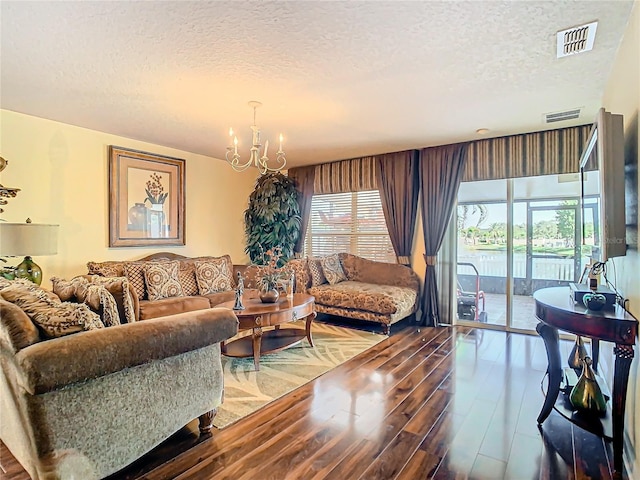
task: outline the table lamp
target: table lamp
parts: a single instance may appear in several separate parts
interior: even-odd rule
[[[0,222],[0,256],[6,257],[26,255],[24,260],[13,269],[15,278],[26,278],[40,286],[42,280],[42,269],[33,261],[32,256],[57,255],[57,241],[58,225],[44,224],[34,224],[28,218],[26,223],[12,223]]]

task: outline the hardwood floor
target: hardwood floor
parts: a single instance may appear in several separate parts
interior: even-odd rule
[[[213,479],[367,479],[402,479],[411,480],[432,478],[517,479],[611,479],[612,447],[597,437],[579,429],[554,412],[539,431],[535,420],[543,402],[540,383],[546,369],[546,357],[543,342],[539,337],[459,327],[419,328],[409,326],[371,349],[233,425],[200,440],[196,435],[197,425],[194,421],[144,458],[109,479],[182,480]],[[15,480],[28,478],[3,445],[0,451],[3,466],[9,471],[2,478]],[[563,348],[568,351],[572,344],[564,341]]]

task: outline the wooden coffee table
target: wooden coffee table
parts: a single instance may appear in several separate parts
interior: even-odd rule
[[[312,347],[311,324],[316,315],[313,296],[296,292],[291,299],[282,296],[277,303],[263,303],[258,299],[242,299],[246,310],[233,310],[239,321],[239,331],[252,329],[252,334],[226,343],[222,342],[222,353],[227,356],[244,358],[253,356],[256,371],[259,370],[259,363],[261,354],[275,352],[297,343],[306,337]],[[283,324],[298,320],[306,318],[306,328],[279,328]],[[228,301],[217,306],[232,309],[235,301]],[[276,326],[273,330],[263,331],[263,327]]]

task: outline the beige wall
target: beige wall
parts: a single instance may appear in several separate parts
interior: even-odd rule
[[[68,278],[86,272],[86,261],[93,260],[135,259],[159,251],[169,251],[188,256],[230,254],[235,263],[243,263],[247,260],[244,250],[243,213],[254,185],[257,172],[252,169],[242,173],[234,172],[226,162],[212,158],[8,111],[0,110],[0,155],[9,161],[9,166],[1,175],[0,184],[21,189],[16,198],[10,200],[0,217],[9,222],[23,222],[28,216],[36,223],[54,223],[60,225],[58,255],[33,258],[43,268],[43,286],[50,286],[49,279],[53,275]],[[110,144],[185,159],[186,187],[186,245],[180,247],[108,248],[108,166],[107,149]]]
[[[625,131],[625,151],[626,163],[634,163],[637,169],[639,163],[638,152],[638,140],[640,136],[640,124],[639,120],[640,98],[640,2],[635,2],[630,21],[617,55],[603,98],[603,106],[610,112],[624,115]],[[635,358],[631,367],[626,414],[626,427],[625,432],[636,454],[625,456],[632,461],[635,456],[635,463],[629,466],[631,478],[640,478],[640,457],[638,450],[640,443],[640,412],[638,412],[640,397],[639,365],[640,350],[636,345]],[[640,318],[640,247],[636,232],[634,244],[630,246],[625,257],[614,259],[618,289],[630,300],[629,305],[631,312],[636,318]],[[640,183],[640,170],[636,170],[637,179]],[[640,222],[640,218],[636,218],[636,227]],[[627,242],[631,241],[628,234]]]

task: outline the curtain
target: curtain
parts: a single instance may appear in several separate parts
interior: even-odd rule
[[[314,194],[342,193],[374,190],[378,190],[376,175],[377,165],[375,157],[364,157],[348,160],[344,160],[317,165],[316,168],[314,184]]]
[[[475,181],[570,173],[578,172],[580,156],[590,132],[591,125],[581,126],[508,136],[475,141],[470,143],[467,156],[467,161],[462,182]]]
[[[437,280],[435,268],[437,255],[446,231],[457,196],[458,189],[464,173],[468,144],[456,144],[439,147],[427,148],[420,150],[420,186],[422,190],[422,218],[425,247],[425,258],[426,266],[422,306],[423,322],[427,325],[436,326],[439,321],[439,310]]]
[[[300,258],[303,253],[305,236],[309,221],[312,199],[314,192],[314,184],[316,165],[302,167],[292,168],[288,170],[288,175],[294,182],[297,192],[297,197],[300,209],[301,223],[300,233],[298,238],[294,247],[294,251],[296,258]]]
[[[418,150],[409,150],[411,151],[400,152],[378,156],[376,173],[378,186],[387,227],[399,264],[411,265],[411,253],[417,213],[418,197],[420,185],[418,165]]]

